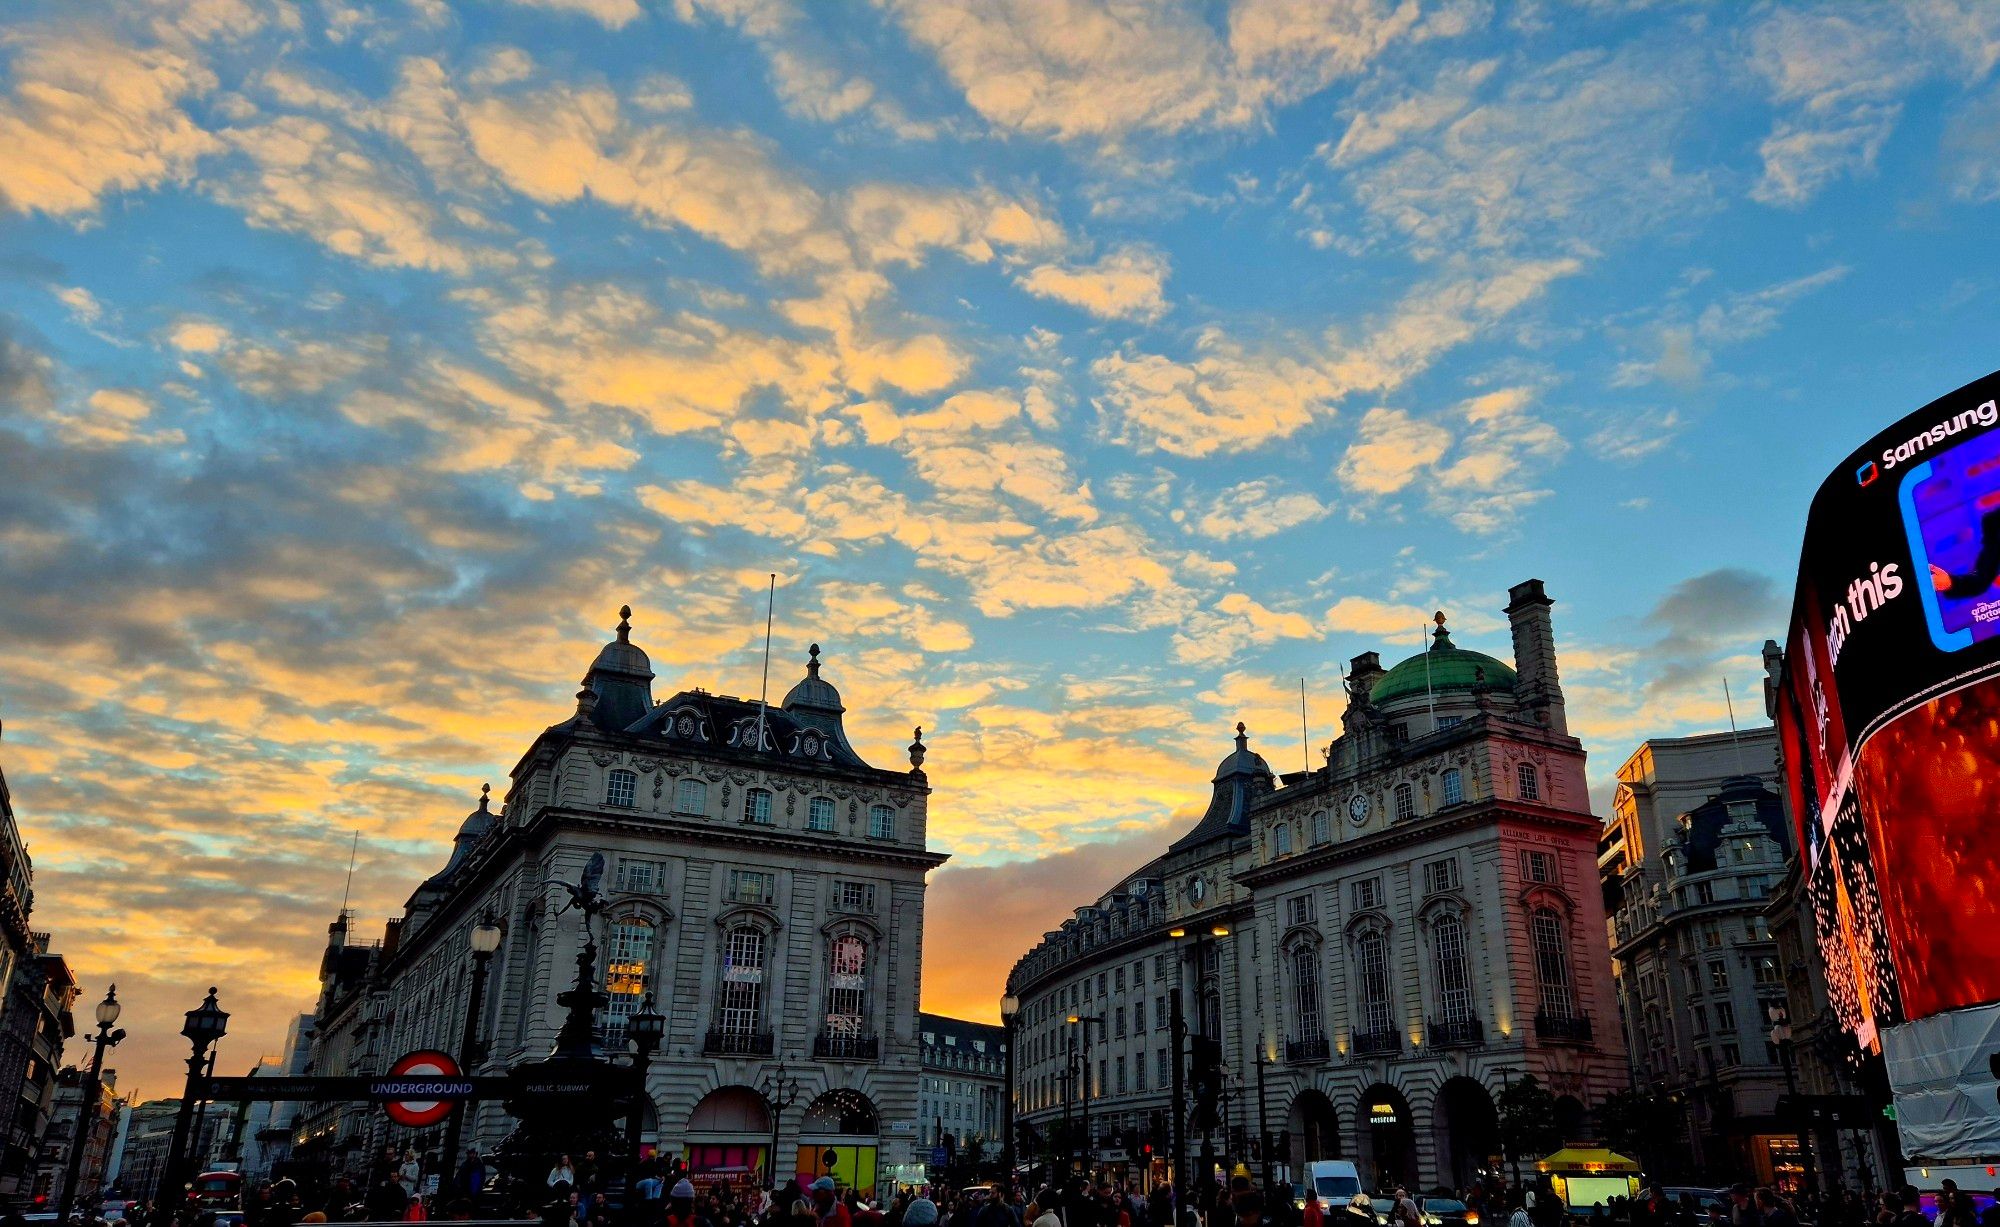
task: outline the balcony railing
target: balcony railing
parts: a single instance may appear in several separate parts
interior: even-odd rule
[[[774,1034],[769,1031],[728,1031],[712,1029],[705,1034],[704,1053],[708,1055],[741,1056],[770,1056],[774,1050]]]
[[[1475,1016],[1463,1019],[1446,1021],[1435,1019],[1428,1020],[1427,1028],[1430,1045],[1434,1048],[1456,1048],[1481,1046],[1485,1040],[1483,1022]]]
[[[1399,1053],[1402,1049],[1402,1036],[1399,1031],[1392,1029],[1359,1033],[1353,1039],[1353,1051],[1357,1056]]]
[[[1589,1043],[1593,1037],[1590,1019],[1582,1015],[1573,1016],[1538,1013],[1535,1020],[1536,1033],[1539,1039],[1556,1042]]]
[[[1326,1061],[1330,1053],[1330,1045],[1324,1035],[1294,1039],[1287,1039],[1284,1046],[1284,1057],[1288,1063],[1309,1063]]]
[[[879,1060],[880,1054],[879,1036],[836,1034],[822,1031],[815,1036],[814,1051],[815,1058],[828,1060],[873,1061]]]

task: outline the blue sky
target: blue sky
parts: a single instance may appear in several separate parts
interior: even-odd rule
[[[364,916],[394,911],[477,794],[555,719],[625,601],[667,687],[756,693],[765,574],[780,574],[774,686],[787,686],[818,639],[865,754],[894,765],[913,725],[926,727],[937,845],[1073,902],[1192,812],[1238,718],[1278,767],[1298,765],[1297,679],[1307,679],[1315,743],[1335,730],[1339,663],[1365,649],[1407,655],[1437,608],[1463,644],[1505,655],[1505,588],[1532,574],[1552,592],[1571,713],[1601,783],[1642,737],[1720,727],[1724,676],[1754,714],[1762,640],[1781,635],[1805,500],[1828,468],[1881,424],[1993,367],[2000,9],[1977,0],[1831,5],[1574,2],[939,0],[807,5],[765,0],[148,0],[13,4],[0,31],[0,750],[42,876],[37,915],[86,975],[178,1009],[211,968],[230,967],[249,1053],[301,1006],[356,829]],[[931,976],[940,1007],[978,1009],[1013,949]]]

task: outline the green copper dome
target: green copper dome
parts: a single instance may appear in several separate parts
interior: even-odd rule
[[[1370,701],[1378,706],[1406,697],[1469,691],[1481,683],[1497,690],[1512,690],[1516,677],[1514,669],[1496,658],[1477,652],[1456,648],[1440,624],[1430,649],[1396,665],[1375,682],[1370,692]]]

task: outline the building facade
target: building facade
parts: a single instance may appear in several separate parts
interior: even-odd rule
[[[504,931],[491,967],[473,1069],[490,1074],[548,1055],[565,1013],[555,997],[571,987],[584,934],[565,891],[600,856],[607,905],[596,924],[598,987],[610,996],[595,1040],[610,1055],[627,1051],[626,1023],[651,993],[668,1029],[650,1068],[642,1146],[683,1157],[699,1178],[766,1179],[825,1170],[858,1187],[918,1171],[919,995],[925,874],[946,859],[926,847],[928,783],[920,734],[902,771],[867,764],[847,739],[840,694],[823,676],[815,644],[802,679],[774,706],[690,688],[656,702],[650,663],[623,621],[586,673],[573,715],[543,731],[515,765],[502,809],[485,800],[462,823],[446,865],[418,887],[378,944],[354,946],[345,916],[330,933],[311,1072],[379,1072],[398,1054],[426,1047],[457,1051],[470,988],[469,932],[486,917]],[[300,1113],[298,1150],[350,1165],[391,1145],[435,1146],[440,1129],[413,1135],[354,1105]],[[468,1115],[466,1142],[490,1149],[513,1129],[499,1104],[486,1103]],[[800,1085],[797,1108],[780,1112],[776,1154],[766,1088],[784,1070]]]
[[[231,1127],[231,1136],[223,1151],[232,1157],[247,1181],[262,1182],[284,1174],[289,1159],[300,1105],[297,1101],[265,1101],[240,1104]],[[250,1077],[293,1077],[308,1074],[315,1017],[310,1014],[296,1015],[288,1028],[285,1050],[275,1057],[267,1056],[248,1072]]]
[[[104,1069],[95,1105],[86,1104],[86,1071],[74,1066],[59,1070],[53,1111],[41,1151],[40,1168],[34,1183],[34,1196],[53,1206],[60,1201],[67,1175],[70,1148],[80,1136],[84,1149],[78,1176],[79,1208],[88,1208],[86,1199],[105,1188],[107,1166],[123,1101],[116,1094],[116,1070]]]
[[[1796,1191],[1805,1169],[1795,1136],[1776,1117],[1784,1082],[1780,1054],[1770,1037],[1769,1006],[1784,999],[1784,966],[1765,913],[1794,843],[1775,782],[1775,729],[1769,728],[1646,741],[1622,764],[1599,858],[1622,1018],[1638,1090],[1666,1098],[1678,1107],[1680,1133],[1657,1159],[1671,1179],[1746,1177]]]
[[[41,950],[29,926],[33,903],[32,862],[18,827],[4,770],[0,768],[0,1111],[6,1114],[0,1124],[0,1204],[21,1208],[40,1146],[39,1126],[46,1121],[39,1098],[53,1072],[35,1064],[43,981]]]
[[[1005,1091],[1007,1034],[1006,1028],[923,1012],[920,1016],[920,1056],[923,1076],[919,1092],[919,1119],[925,1146],[946,1145],[956,1153],[977,1147],[986,1156],[997,1152],[1002,1139],[1002,1101]]]
[[[77,984],[63,956],[51,952],[49,933],[32,933],[29,957],[18,964],[9,984],[4,1013],[0,1013],[0,1065],[12,1082],[13,1095],[4,1101],[9,1114],[5,1155],[0,1158],[0,1202],[17,1205],[32,1204],[43,1143],[55,1105],[57,1079],[65,1041],[74,1035],[73,1007],[77,996]]]
[[[1242,1159],[1271,1134],[1281,1173],[1322,1157],[1354,1159],[1370,1187],[1462,1185],[1503,1158],[1494,1097],[1530,1073],[1554,1094],[1563,1132],[1581,1137],[1592,1105],[1627,1082],[1594,867],[1599,823],[1589,812],[1582,745],[1567,732],[1547,593],[1532,579],[1509,593],[1514,665],[1454,646],[1441,618],[1430,648],[1386,671],[1372,651],[1352,661],[1341,728],[1317,769],[1275,777],[1239,723],[1234,750],[1220,762],[1203,817],[1165,851],[1046,935],[1012,970],[1008,989],[1019,997],[1017,1083],[1021,1116],[1040,1138],[1082,1133],[1085,1108],[1092,1156],[1116,1168],[1166,1154],[1176,1105],[1173,1023],[1222,1045],[1224,1084],[1214,1151]],[[1203,1149],[1197,1134],[1187,1143],[1191,1164]]]

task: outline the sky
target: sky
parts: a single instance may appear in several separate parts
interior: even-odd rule
[[[1299,679],[1314,744],[1337,730],[1341,662],[1370,649],[1400,660],[1442,609],[1460,645],[1507,656],[1506,587],[1533,576],[1549,586],[1572,728],[1588,747],[1596,796],[1640,739],[1725,727],[1725,678],[1744,722],[1759,719],[1760,644],[1783,633],[1806,499],[1828,470],[1874,429],[1993,368],[2000,239],[2000,7],[1982,0],[1822,4],[1584,0],[852,0],[16,0],[0,28],[0,756],[37,869],[35,920],[79,972],[86,1002],[117,980],[132,1036],[112,1060],[142,1097],[174,1094],[179,1018],[213,982],[234,1014],[221,1065],[247,1069],[313,1001],[317,958],[358,838],[351,905],[374,928],[437,866],[462,815],[557,720],[624,602],[666,694],[684,686],[758,693],[767,574],[778,575],[772,685],[781,694],[818,640],[862,754],[892,768],[921,724],[934,794],[926,1007],[990,1018],[1012,959],[1194,819],[1238,719],[1278,770],[1301,767]]]

